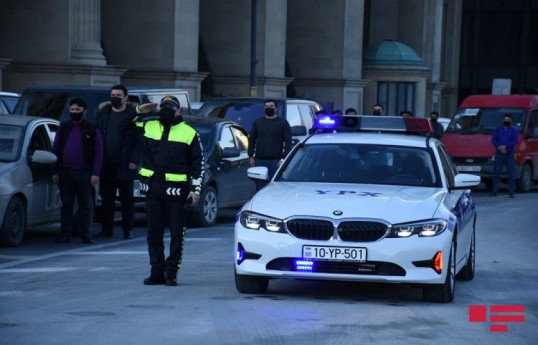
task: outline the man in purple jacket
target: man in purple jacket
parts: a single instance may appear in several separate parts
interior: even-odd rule
[[[69,102],[69,108],[71,120],[62,122],[56,134],[52,150],[58,157],[57,161],[52,167],[52,175],[53,183],[58,184],[62,203],[61,214],[61,236],[56,239],[56,243],[70,243],[74,217],[74,206],[76,201],[78,206],[77,227],[81,235],[82,243],[90,244],[95,243],[89,234],[91,219],[92,206],[91,185],[99,183],[99,176],[101,168],[103,151],[102,140],[99,132],[94,125],[83,119],[87,111],[87,104],[82,98],[75,98]]]
[[[494,174],[493,187],[490,196],[497,196],[498,188],[503,168],[505,166],[508,178],[508,183],[509,197],[513,199],[515,188],[515,179],[514,174],[515,166],[514,149],[519,137],[517,129],[511,125],[513,120],[512,115],[506,114],[503,118],[503,123],[494,130],[491,141],[496,149],[494,159]]]

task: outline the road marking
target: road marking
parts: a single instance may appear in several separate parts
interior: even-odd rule
[[[91,245],[67,250],[59,251],[47,254],[36,256],[23,256],[19,257],[15,256],[11,256],[12,261],[0,264],[0,272],[3,272],[7,268],[39,261],[41,261],[66,255],[112,255],[129,254],[129,251],[125,251],[117,250],[109,252],[107,251],[95,251],[97,250],[129,243],[145,241],[145,237],[140,237],[129,240],[127,243],[125,240],[119,240],[107,243]],[[192,238],[186,237],[185,242],[209,242],[222,240],[225,238]],[[147,251],[132,251],[132,255],[147,254]],[[169,234],[164,236],[165,242],[169,239]],[[9,272],[13,272],[11,269]]]

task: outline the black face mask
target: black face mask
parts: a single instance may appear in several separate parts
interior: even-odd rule
[[[273,108],[264,108],[265,115],[269,116],[273,116],[275,113],[275,109]]]
[[[112,107],[117,108],[121,107],[122,105],[122,98],[115,97],[111,97],[110,100]]]
[[[70,117],[73,122],[80,122],[82,120],[84,113],[82,112],[70,112]]]
[[[511,123],[512,122],[507,121],[503,121],[503,125],[506,127],[509,127]]]
[[[435,123],[435,122],[439,121],[435,118],[431,118],[431,122]]]
[[[159,120],[163,125],[167,125],[171,124],[175,117],[175,115],[176,111],[172,109],[168,108],[162,108],[159,112]]]
[[[381,112],[378,110],[374,110],[373,113],[373,115],[381,115]]]

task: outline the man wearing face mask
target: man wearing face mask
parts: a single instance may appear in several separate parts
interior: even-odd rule
[[[271,178],[281,164],[283,159],[289,152],[292,146],[292,139],[291,128],[288,121],[277,115],[277,102],[274,100],[265,100],[264,107],[265,116],[255,120],[250,131],[248,153],[250,166],[264,166],[268,168],[269,176]],[[258,181],[256,183],[257,190],[263,188],[266,184]]]
[[[429,136],[440,140],[444,132],[443,126],[438,122],[439,114],[438,112],[434,111],[433,110],[430,114],[430,123],[432,128],[432,132],[429,133]]]
[[[147,236],[148,250],[151,268],[150,276],[143,280],[145,285],[153,285],[164,284],[168,286],[177,286],[177,273],[181,265],[185,232],[187,212],[184,207],[188,200],[197,205],[199,201],[204,172],[204,168],[202,148],[198,132],[192,127],[183,121],[181,115],[180,104],[177,98],[173,96],[166,96],[161,99],[159,106],[158,116],[148,116],[137,120],[136,124],[141,130],[140,136],[142,155],[142,164],[139,172],[140,176],[141,190],[146,196]],[[170,233],[170,255],[165,259],[163,238],[165,225],[168,225]],[[145,112],[157,103],[148,103],[137,108],[137,112]]]
[[[78,206],[77,229],[79,230],[83,243],[90,244],[94,243],[89,234],[92,208],[91,185],[98,183],[102,161],[102,143],[99,130],[92,124],[83,119],[87,111],[87,104],[83,99],[75,98],[69,102],[69,108],[71,120],[62,122],[55,136],[52,150],[58,157],[56,163],[51,166],[53,183],[58,184],[62,203],[61,214],[61,236],[56,239],[56,243],[66,243],[70,242],[74,218],[73,213],[75,202]]]
[[[381,104],[377,103],[378,104],[374,104],[373,109],[372,115],[373,114],[375,116],[380,116],[384,115],[384,108]]]
[[[517,129],[512,126],[513,118],[511,114],[504,114],[502,125],[498,126],[494,131],[491,140],[492,144],[495,146],[494,167],[494,177],[492,191],[490,196],[497,196],[498,188],[503,168],[506,167],[506,171],[508,178],[508,189],[510,198],[514,198],[515,184],[515,178],[514,173],[515,167],[514,148],[518,141],[519,137]]]
[[[138,176],[137,170],[140,163],[140,149],[138,145],[137,130],[132,120],[136,117],[135,107],[128,103],[128,92],[126,87],[120,84],[112,86],[110,94],[110,101],[101,105],[96,121],[96,125],[102,135],[104,152],[99,190],[102,200],[102,231],[94,236],[108,238],[113,237],[113,232],[116,194],[120,196],[123,236],[125,240],[133,237],[132,231],[134,222],[134,199],[133,195],[134,181]]]

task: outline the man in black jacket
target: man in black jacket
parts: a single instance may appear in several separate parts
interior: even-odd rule
[[[77,229],[80,233],[83,243],[90,244],[94,242],[89,235],[89,231],[91,223],[91,185],[98,184],[102,161],[102,142],[100,134],[94,125],[84,119],[87,109],[87,104],[83,99],[75,98],[70,101],[69,106],[71,120],[62,122],[56,134],[52,150],[58,157],[56,163],[51,166],[53,183],[58,184],[62,203],[61,214],[61,236],[56,239],[56,243],[69,243],[71,237],[74,219],[74,206],[76,202],[78,207],[77,216]]]
[[[277,116],[277,104],[275,100],[266,100],[264,106],[265,116],[259,118],[254,122],[250,131],[248,153],[250,166],[264,166],[268,168],[270,178],[274,175],[281,163],[283,158],[291,151],[292,139],[291,128],[287,120]],[[257,190],[260,190],[266,184],[261,182],[256,182]]]
[[[113,231],[116,195],[118,190],[121,204],[122,226],[124,239],[129,239],[133,237],[132,231],[134,220],[134,199],[133,195],[134,181],[137,177],[137,170],[140,163],[140,149],[137,143],[137,129],[133,121],[136,116],[135,108],[128,103],[128,91],[124,85],[114,85],[111,89],[110,102],[105,103],[97,116],[96,123],[98,128],[102,134],[104,152],[99,191],[102,199],[102,230],[94,237],[104,237],[108,238],[113,236]]]

